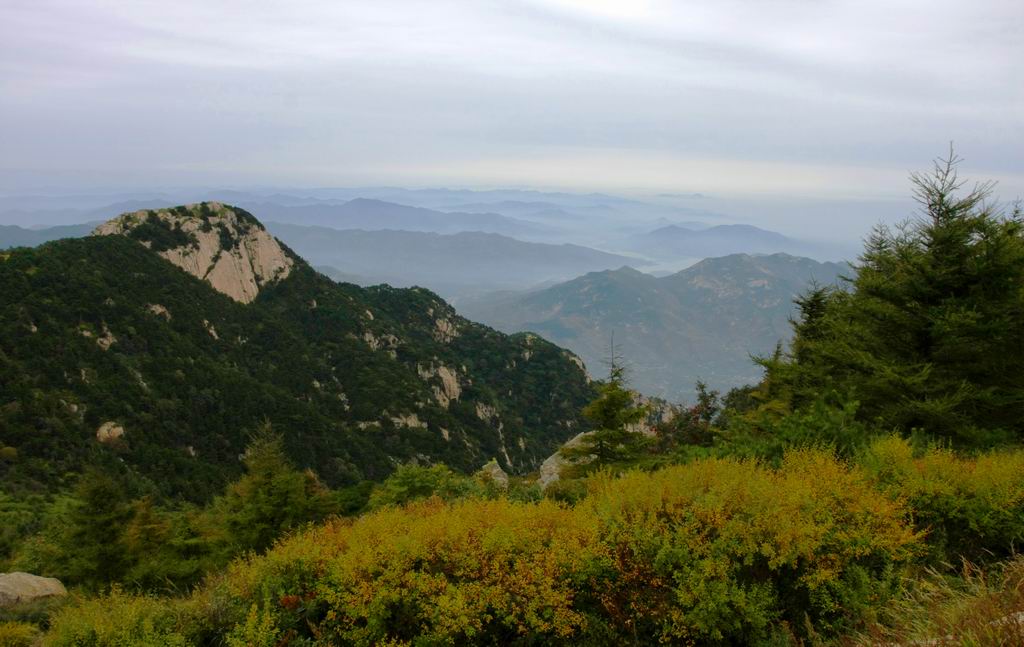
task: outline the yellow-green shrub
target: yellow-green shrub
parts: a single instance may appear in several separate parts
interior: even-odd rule
[[[584,571],[588,562],[604,558],[594,523],[582,523],[573,511],[550,502],[519,504],[504,500],[473,500],[448,505],[435,499],[404,508],[380,511],[350,524],[341,520],[292,539],[265,556],[235,567],[222,585],[226,593],[250,614],[253,601],[276,612],[272,623],[282,637],[316,623],[315,635],[327,645],[335,642],[371,645],[387,639],[436,641],[446,643],[496,639],[501,636],[533,636],[568,637],[578,632],[585,619],[573,607],[574,575]],[[240,623],[236,636],[248,630]]]
[[[55,645],[180,644],[189,640],[228,645],[377,644],[650,644],[654,643],[747,644],[765,641],[780,632],[834,634],[869,623],[896,586],[902,568],[920,547],[907,510],[899,499],[880,496],[866,472],[836,459],[831,452],[808,449],[788,452],[778,470],[750,460],[708,459],[651,473],[598,474],[588,482],[588,495],[574,507],[551,501],[517,502],[506,499],[471,499],[447,503],[435,497],[403,507],[387,507],[354,520],[335,520],[285,539],[266,554],[239,561],[192,598],[172,604],[119,593],[63,611],[48,639]]]
[[[712,459],[650,473],[635,473],[616,480],[607,476],[594,480],[592,493],[575,512],[599,520],[605,545],[616,555],[618,567],[609,589],[607,616],[633,617],[647,635],[669,641],[750,642],[764,637],[773,623],[784,619],[799,630],[807,617],[820,631],[831,632],[861,620],[890,593],[896,581],[896,566],[910,558],[917,540],[906,522],[906,512],[899,503],[877,495],[865,476],[821,450],[789,451],[779,470],[770,470],[754,462]]]
[[[932,559],[944,559],[955,565],[961,557],[981,561],[1009,556],[1024,543],[1024,450],[993,451],[974,457],[962,457],[948,449],[932,448],[916,458],[909,442],[895,435],[877,439],[868,447],[860,461],[883,491],[891,496],[905,499],[912,510],[918,528],[926,532],[926,540],[932,548]]]
[[[170,647],[196,644],[189,636],[201,626],[191,615],[189,605],[180,601],[160,599],[155,597],[129,594],[116,588],[107,595],[80,601],[62,608],[52,619],[51,627],[44,640],[46,647],[108,647],[127,645],[142,647]]]
[[[807,618],[819,631],[831,633],[869,618],[897,582],[898,565],[911,558],[917,542],[902,504],[878,495],[865,475],[821,451],[790,452],[779,471],[748,461],[717,459],[617,478],[604,474],[591,479],[589,496],[573,509],[550,501],[526,504],[502,500],[472,500],[447,504],[437,499],[373,513],[354,521],[339,520],[295,536],[263,556],[236,563],[210,595],[236,620],[228,638],[239,645],[254,640],[255,631],[272,642],[309,639],[321,642],[369,645],[387,641],[444,644],[525,642],[611,644],[658,641],[747,642],[765,639],[783,619],[801,632]]]
[[[39,629],[34,625],[27,623],[13,622],[0,622],[0,647],[29,647],[34,644],[39,634]]]

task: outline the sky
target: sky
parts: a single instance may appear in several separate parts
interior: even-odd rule
[[[4,0],[0,5],[0,192],[15,193],[57,186],[89,187],[187,185],[527,187],[624,193],[686,192],[863,199],[906,195],[908,171],[923,169],[954,142],[969,176],[998,180],[1005,200],[1024,195],[1024,4],[1019,0],[467,0],[314,0],[282,2],[243,0],[108,1],[104,0]]]

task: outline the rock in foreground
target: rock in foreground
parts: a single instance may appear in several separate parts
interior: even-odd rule
[[[54,578],[43,577],[21,572],[0,574],[0,609],[16,605],[53,597],[61,597],[67,595],[67,591],[61,582]]]

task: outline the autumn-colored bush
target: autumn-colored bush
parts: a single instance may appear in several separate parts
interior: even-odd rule
[[[39,633],[39,629],[34,625],[27,623],[12,621],[0,622],[0,647],[29,647],[35,643]]]
[[[857,624],[891,593],[897,582],[897,567],[912,556],[918,540],[907,523],[907,513],[900,503],[878,495],[864,474],[821,450],[790,451],[777,471],[752,462],[723,459],[701,461],[652,473],[636,473],[617,479],[606,476],[592,481],[592,494],[574,510],[580,516],[597,519],[602,531],[602,542],[616,558],[616,569],[606,584],[604,617],[625,619],[621,630],[633,626],[645,636],[675,642],[748,644],[762,639],[782,620],[800,634],[809,621],[818,632],[833,633]]]
[[[591,563],[606,560],[595,523],[582,523],[574,511],[550,502],[519,504],[504,500],[470,500],[449,505],[435,498],[403,509],[390,509],[369,515],[353,523],[338,521],[289,540],[264,557],[235,565],[222,584],[220,592],[236,605],[243,619],[230,635],[240,640],[256,626],[273,631],[278,640],[291,635],[309,634],[325,644],[378,644],[386,640],[409,641],[415,638],[442,643],[503,641],[502,637],[527,636],[568,637],[579,633],[586,620],[573,603],[578,579]]]
[[[426,499],[403,506],[390,505],[355,519],[337,519],[286,538],[263,555],[249,555],[187,599],[158,599],[121,593],[69,606],[57,614],[47,640],[54,645],[166,644],[189,643],[240,645],[643,644],[784,644],[794,638],[815,641],[895,631],[892,614],[914,589],[910,578],[930,561],[939,575],[947,552],[969,546],[971,537],[990,554],[1010,552],[1017,532],[1024,453],[1003,451],[970,458],[935,449],[916,453],[908,442],[894,437],[875,441],[851,464],[826,450],[809,448],[788,450],[777,468],[755,460],[728,458],[704,459],[651,472],[597,473],[586,481],[587,494],[573,506],[552,500],[516,501],[508,498]]]
[[[95,598],[75,601],[54,614],[43,644],[49,647],[99,647],[129,645],[141,647],[171,647],[192,645],[197,642],[192,637],[204,624],[190,614],[195,605],[192,601],[165,600],[152,596],[129,594],[115,587],[109,594]]]
[[[379,644],[648,644],[657,642],[715,644],[757,643],[780,633],[829,635],[866,625],[896,587],[901,565],[910,561],[919,544],[901,502],[877,494],[865,473],[818,449],[789,452],[779,470],[748,460],[712,459],[650,473],[598,474],[590,480],[588,496],[573,507],[551,501],[517,502],[506,499],[425,500],[402,507],[387,507],[354,520],[339,519],[286,539],[266,554],[239,561],[190,599],[158,605],[154,599],[119,594],[67,609],[56,618],[50,644],[110,645],[126,639],[172,643],[190,638],[234,645]],[[82,635],[94,635],[90,642],[74,642]]]
[[[908,441],[894,435],[873,441],[859,461],[883,491],[891,496],[904,499],[912,510],[918,530],[925,531],[933,562],[943,560],[955,565],[964,557],[975,562],[1007,558],[1024,543],[1024,450],[999,450],[968,458],[945,448],[930,448],[917,456]]]

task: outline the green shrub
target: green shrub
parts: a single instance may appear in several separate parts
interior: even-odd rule
[[[389,505],[357,519],[338,519],[290,537],[262,555],[241,560],[192,599],[155,609],[152,599],[116,594],[61,614],[54,635],[100,623],[108,636],[129,636],[140,627],[154,628],[142,638],[179,640],[200,629],[206,640],[233,645],[250,644],[548,644],[755,643],[778,639],[788,624],[797,634],[830,636],[873,620],[873,611],[886,602],[918,546],[904,506],[877,493],[865,473],[836,459],[831,452],[808,449],[788,453],[780,470],[737,459],[704,460],[651,473],[633,472],[619,478],[601,472],[586,483],[590,493],[573,508],[550,500],[522,503],[503,498],[444,501],[436,496],[401,507]],[[109,619],[94,617],[101,608],[120,607]]]
[[[473,479],[455,473],[445,465],[437,465],[426,467],[408,464],[400,467],[382,483],[372,491],[368,503],[370,510],[392,505],[402,505],[413,501],[436,496],[446,500],[453,500],[469,496],[483,494],[484,486]]]
[[[891,496],[904,499],[913,511],[917,527],[926,533],[926,539],[932,550],[931,559],[958,564],[963,557],[973,561],[987,561],[1009,557],[1024,541],[1024,450],[998,450],[970,458],[960,456],[948,449],[932,447],[917,457],[910,442],[897,436],[889,436],[877,440],[868,447],[860,461],[881,489]]]
[[[729,459],[706,460],[650,473],[635,473],[616,480],[606,475],[593,481],[591,495],[577,507],[577,512],[600,519],[604,543],[623,565],[609,582],[610,590],[605,593],[605,615],[633,617],[651,639],[680,642],[747,644],[767,639],[774,623],[785,621],[802,631],[807,621],[818,631],[829,635],[860,623],[893,591],[898,581],[899,565],[911,559],[918,541],[906,522],[906,510],[897,502],[878,495],[864,474],[836,459],[830,452],[805,448],[787,453],[779,470],[770,470],[754,462]]]
[[[40,632],[38,628],[34,625],[21,622],[0,622],[0,647],[29,647],[35,644]]]
[[[549,484],[544,490],[544,496],[549,499],[560,502],[572,505],[584,499],[587,494],[587,487],[586,483],[583,479],[561,478]]]
[[[827,397],[819,397],[797,412],[789,412],[781,415],[769,406],[731,419],[729,428],[725,432],[726,444],[717,448],[720,454],[763,458],[778,464],[788,448],[811,446],[830,447],[843,456],[851,456],[868,442],[874,433],[872,427],[856,419],[859,403],[834,393]]]
[[[186,604],[148,596],[128,594],[115,587],[110,594],[70,605],[55,614],[44,642],[47,647],[112,647],[126,645],[141,647],[169,647],[193,645],[196,626]]]

